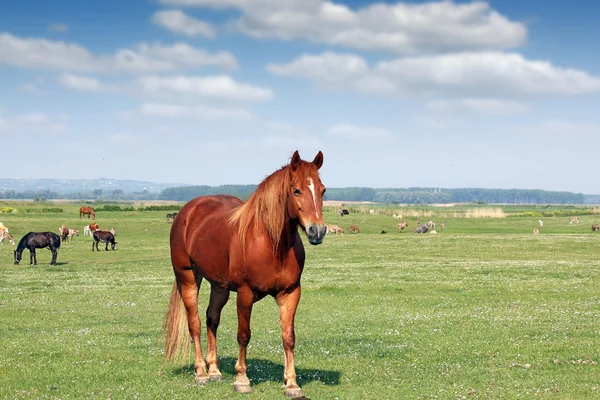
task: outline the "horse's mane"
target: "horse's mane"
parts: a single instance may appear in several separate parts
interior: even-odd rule
[[[32,232],[30,232],[28,233],[22,237],[17,246],[17,247],[16,251],[19,252],[19,251],[23,251],[25,248],[26,247],[25,242]]]
[[[230,225],[238,224],[238,233],[241,243],[245,245],[247,233],[250,226],[253,222],[255,228],[259,229],[262,225],[267,232],[272,242],[274,251],[278,249],[287,216],[287,211],[286,207],[288,194],[291,184],[291,167],[289,164],[282,167],[267,177],[260,183],[255,191],[248,200],[237,208],[229,220]]]

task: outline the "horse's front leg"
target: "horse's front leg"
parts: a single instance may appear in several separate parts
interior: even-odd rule
[[[280,318],[282,329],[282,340],[283,344],[285,361],[284,372],[285,395],[292,398],[302,397],[302,392],[296,381],[296,374],[294,362],[295,333],[294,328],[294,323],[295,315],[300,298],[301,292],[301,288],[299,285],[290,292],[283,292],[277,295],[276,300],[280,310]]]
[[[209,378],[215,380],[219,381],[222,379],[222,375],[218,367],[218,362],[216,341],[217,331],[220,321],[221,312],[226,303],[228,302],[230,293],[228,289],[224,289],[217,285],[211,285],[210,301],[206,313],[207,337],[207,355],[206,360],[208,367]]]
[[[31,265],[33,261],[33,265],[37,265],[37,260],[35,248],[34,248],[30,250],[30,265]]]
[[[52,259],[50,265],[56,265],[57,255],[57,250],[58,249],[54,248],[52,250],[51,248],[52,254]]]
[[[247,366],[246,359],[247,347],[251,338],[250,321],[254,299],[254,295],[251,289],[247,285],[238,289],[237,300],[238,324],[238,330],[237,339],[239,346],[239,356],[235,366],[236,372],[236,376],[234,382],[234,391],[242,393],[251,393],[250,381],[247,376]]]

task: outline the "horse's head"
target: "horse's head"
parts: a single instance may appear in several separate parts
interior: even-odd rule
[[[291,218],[298,219],[307,236],[310,243],[316,245],[322,243],[327,230],[322,214],[323,196],[325,192],[325,188],[320,179],[318,171],[323,163],[323,155],[320,150],[312,162],[302,161],[297,150],[293,155],[290,165],[291,183],[288,205],[288,212]]]
[[[18,265],[21,260],[21,255],[22,253],[20,251],[14,250],[14,265]]]

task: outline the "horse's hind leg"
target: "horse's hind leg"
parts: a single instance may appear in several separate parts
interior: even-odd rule
[[[33,258],[33,265],[37,265],[37,260],[35,248],[34,248],[30,250],[30,265],[32,261]]]
[[[217,331],[220,321],[221,312],[223,308],[228,301],[229,297],[229,290],[216,285],[211,285],[210,302],[206,314],[207,336],[207,355],[206,359],[208,366],[208,372],[210,379],[221,381],[222,375],[218,367],[218,362],[216,341]]]
[[[51,249],[52,253],[52,259],[50,265],[56,265],[57,255],[57,249],[55,248],[53,248]]]

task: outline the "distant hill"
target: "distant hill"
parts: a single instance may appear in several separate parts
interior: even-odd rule
[[[158,193],[167,188],[178,186],[185,186],[184,184],[170,183],[161,183],[132,180],[122,180],[114,179],[100,178],[98,179],[0,179],[0,191],[13,191],[18,192],[35,191],[49,191],[61,193],[86,192],[90,192],[99,189],[110,192],[116,190],[121,190],[126,193],[146,191],[152,193]]]

